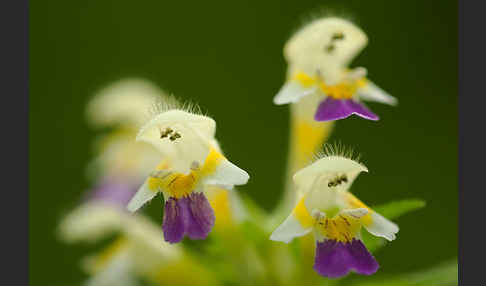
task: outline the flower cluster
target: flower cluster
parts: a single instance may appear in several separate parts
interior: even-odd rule
[[[135,285],[138,278],[157,285],[206,285],[235,284],[234,277],[243,285],[287,285],[297,282],[312,285],[318,283],[312,272],[328,278],[339,278],[351,272],[366,275],[374,274],[380,266],[371,252],[375,250],[364,239],[364,231],[379,239],[394,240],[399,230],[397,225],[362,202],[350,192],[350,187],[359,174],[369,169],[345,152],[331,150],[315,157],[332,130],[334,122],[354,114],[369,120],[378,120],[378,116],[363,104],[363,99],[395,105],[397,101],[366,78],[366,68],[349,68],[350,61],[366,46],[367,37],[363,31],[347,20],[333,17],[317,19],[305,26],[292,36],[283,50],[288,64],[287,81],[274,98],[274,104],[291,104],[291,139],[286,190],[281,205],[270,215],[246,198],[240,199],[234,188],[248,183],[249,175],[224,155],[216,138],[216,120],[200,112],[195,105],[183,105],[151,84],[141,80],[125,80],[103,89],[88,105],[88,118],[96,126],[110,126],[115,128],[97,142],[98,157],[88,166],[88,174],[96,182],[83,204],[65,217],[60,226],[60,233],[65,241],[96,241],[110,233],[118,232],[118,237],[100,254],[91,256],[85,268],[92,275],[88,285]],[[163,215],[161,228],[139,210],[159,194],[163,195]],[[304,267],[311,258],[303,251],[301,256],[291,255],[292,249],[274,241],[289,243],[295,239],[307,244],[306,236],[313,241],[314,267]],[[204,242],[190,242],[210,238]],[[409,206],[408,211],[419,207]]]

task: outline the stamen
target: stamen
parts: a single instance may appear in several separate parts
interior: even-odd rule
[[[327,45],[325,48],[326,52],[329,53],[333,52],[335,48],[335,45],[331,43],[332,44]]]
[[[169,137],[169,138],[171,141],[175,141],[176,139],[181,138],[181,135],[177,132],[174,133],[174,134]]]
[[[160,131],[161,135],[160,134],[160,139],[162,139],[168,137],[168,135],[172,133],[174,131],[170,128],[166,128],[165,131]]]
[[[342,184],[344,182],[348,182],[347,176],[345,175],[341,175],[328,182],[328,187],[335,187]]]
[[[332,37],[331,41],[342,40],[344,39],[344,34],[341,32],[337,32],[339,33],[334,33]]]

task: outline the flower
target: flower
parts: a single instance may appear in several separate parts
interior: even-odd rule
[[[362,172],[367,172],[367,167],[351,159],[337,155],[330,155],[322,158],[296,173],[293,178],[300,191],[300,200],[290,215],[271,235],[271,240],[289,243],[292,239],[313,232],[316,243],[316,250],[314,268],[320,275],[328,277],[340,277],[346,275],[352,270],[360,274],[369,275],[377,271],[379,264],[366,248],[360,238],[360,234],[362,226],[371,234],[390,240],[394,240],[399,229],[396,225],[371,209],[347,191],[354,180]]]
[[[396,104],[397,100],[389,95],[366,78],[366,68],[347,69],[348,63],[361,51],[367,43],[367,38],[364,32],[349,21],[338,18],[322,18],[312,22],[296,33],[287,43],[284,49],[285,57],[289,64],[287,81],[274,98],[274,103],[278,105],[298,102],[306,97],[313,96],[319,97],[319,104],[315,107],[314,120],[319,121],[330,121],[342,119],[354,114],[369,120],[379,120],[378,116],[368,109],[360,100],[366,100],[375,101],[392,105]]]
[[[211,274],[207,272],[201,264],[192,257],[182,248],[176,245],[170,245],[163,240],[160,228],[152,222],[149,218],[139,214],[134,216],[115,208],[108,207],[97,202],[90,202],[78,207],[63,219],[59,229],[61,237],[65,242],[93,242],[105,239],[114,233],[119,233],[118,237],[98,253],[90,255],[83,260],[83,269],[91,275],[86,285],[138,285],[136,278],[142,277],[158,285],[176,284],[181,285],[214,285],[215,281]],[[198,274],[190,280],[183,275],[178,275],[182,271],[188,271]]]
[[[137,128],[139,124],[144,123],[149,115],[150,107],[161,97],[166,97],[165,92],[148,80],[137,78],[125,78],[108,85],[97,91],[93,98],[88,104],[86,111],[87,118],[92,125],[100,127],[107,126],[121,125],[125,127],[133,127]]]
[[[214,137],[215,131],[215,121],[209,117],[177,109],[169,109],[160,113],[142,127],[138,135],[137,140],[150,143],[161,152],[163,159],[128,204],[127,209],[134,212],[157,195],[159,191],[163,193],[165,201],[163,224],[164,237],[167,242],[174,243],[181,241],[185,235],[192,239],[205,239],[216,222],[214,212],[206,196],[207,191],[210,186],[218,186],[228,190],[233,188],[233,186],[246,184],[249,178],[248,174],[225,158],[222,154]]]

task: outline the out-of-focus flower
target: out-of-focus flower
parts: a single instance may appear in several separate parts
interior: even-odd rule
[[[168,98],[166,94],[151,82],[135,78],[131,78],[118,81],[98,91],[88,104],[87,111],[88,122],[95,127],[116,127],[113,131],[99,136],[95,142],[96,157],[89,164],[87,170],[89,177],[96,182],[95,187],[84,197],[91,201],[102,201],[116,207],[124,207],[136,191],[139,185],[155,166],[159,163],[158,152],[152,145],[141,142],[135,142],[136,133],[142,120],[148,118],[150,109],[159,101]]]
[[[312,22],[297,32],[287,43],[284,49],[284,53],[289,65],[288,74],[288,80],[275,97],[274,104],[280,104],[297,103],[307,97],[317,97],[319,103],[307,112],[313,112],[315,121],[330,121],[342,119],[354,114],[369,120],[378,120],[378,116],[369,110],[361,101],[362,99],[394,105],[397,101],[366,78],[366,69],[358,68],[351,70],[347,67],[350,62],[367,44],[367,38],[364,32],[349,21],[338,18],[322,18]]]
[[[206,272],[202,266],[186,254],[184,250],[176,245],[169,245],[163,240],[162,230],[149,219],[142,215],[133,215],[116,208],[108,207],[97,202],[82,205],[65,217],[59,228],[61,238],[68,243],[81,242],[95,242],[106,237],[111,234],[118,233],[118,238],[101,251],[86,258],[83,262],[83,268],[92,275],[86,285],[137,285],[138,278],[143,278],[161,285],[173,284],[182,285],[193,285],[194,280],[203,285],[211,285],[215,282],[210,273]],[[199,274],[192,280],[188,279],[179,274],[183,269]]]
[[[87,118],[91,125],[98,127],[114,126],[117,125],[124,127],[130,127],[137,128],[147,120],[150,116],[150,109],[156,102],[161,100],[161,97],[165,98],[167,97],[164,92],[151,82],[140,78],[126,78],[115,82],[99,90],[88,104],[86,111]]]
[[[361,227],[366,228],[371,234],[391,240],[395,240],[395,235],[399,230],[398,226],[374,211],[364,204],[347,190],[360,172],[367,172],[367,168],[358,162],[342,156],[330,155],[322,158],[296,173],[293,178],[300,191],[300,200],[290,215],[272,234],[269,239],[289,243],[293,238],[305,235],[313,231],[316,242],[316,250],[314,268],[320,275],[331,277],[339,277],[345,275],[352,270],[360,274],[369,275],[375,273],[379,266],[375,259],[366,248],[360,238]]]
[[[129,203],[127,208],[133,212],[156,196],[160,192],[164,193],[165,207],[163,223],[164,237],[166,241],[173,243],[181,241],[186,234],[192,239],[205,239],[214,225],[215,218],[213,209],[206,197],[206,192],[209,186],[219,186],[227,190],[232,189],[236,185],[245,185],[249,178],[247,173],[233,164],[222,155],[214,138],[216,123],[209,117],[173,108],[163,111],[143,126],[137,136],[137,140],[150,143],[160,151],[163,159],[151,174]]]
[[[148,271],[158,271],[182,259],[182,251],[176,247],[170,247],[163,241],[161,230],[144,217],[130,215],[124,208],[145,178],[160,161],[160,154],[152,145],[142,142],[136,142],[135,139],[140,122],[148,117],[150,109],[159,101],[167,97],[163,92],[150,82],[139,79],[124,79],[103,89],[89,102],[87,113],[89,122],[96,127],[116,127],[113,131],[99,137],[95,144],[97,156],[89,164],[87,169],[89,177],[96,182],[94,187],[87,191],[81,204],[62,219],[59,228],[60,237],[67,243],[82,242],[96,242],[112,233],[121,233],[120,237],[100,254],[94,255],[85,261],[85,269],[94,276],[87,281],[86,285],[137,285],[134,276]]]

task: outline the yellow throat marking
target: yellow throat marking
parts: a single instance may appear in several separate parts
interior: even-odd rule
[[[322,92],[327,96],[331,97],[335,99],[349,99],[353,97],[356,93],[359,88],[366,86],[367,82],[366,78],[364,77],[354,80],[345,80],[338,83],[334,85],[327,85],[324,80],[323,80],[317,76],[312,77],[302,72],[297,72],[293,77],[293,79],[299,82],[302,86],[306,87],[310,87],[314,85],[318,85]]]
[[[343,213],[339,213],[331,218],[327,217],[315,218],[309,212],[305,204],[305,197],[299,200],[299,201],[292,213],[304,229],[305,228],[314,227],[322,235],[329,239],[341,242],[350,242],[358,233],[361,227],[369,225],[373,222],[371,216],[372,210],[350,193],[346,192],[345,194],[347,203],[353,208],[365,208],[369,210],[369,213],[359,218]]]
[[[292,214],[294,215],[299,222],[303,228],[307,228],[313,226],[315,220],[311,215],[307,209],[305,205],[305,197],[299,201],[297,205],[294,209]]]
[[[316,221],[316,226],[322,235],[329,239],[334,240],[341,242],[350,242],[357,234],[360,229],[361,225],[359,220],[347,215],[339,214],[332,218],[323,217]]]
[[[203,166],[199,168],[191,169],[189,174],[178,173],[172,172],[168,170],[169,166],[168,162],[163,162],[157,166],[156,171],[160,171],[154,176],[150,176],[148,180],[148,188],[154,192],[162,190],[168,193],[171,197],[178,198],[189,195],[196,187],[202,177],[204,177],[213,174],[221,161],[224,158],[222,154],[217,151],[213,148],[211,148]]]

